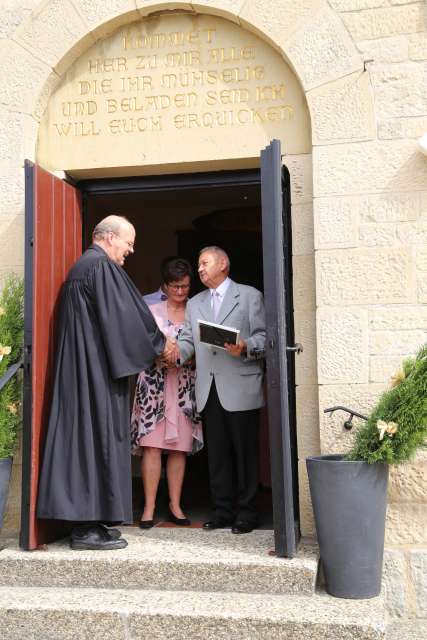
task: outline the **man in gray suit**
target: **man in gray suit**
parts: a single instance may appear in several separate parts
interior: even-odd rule
[[[226,253],[218,247],[212,246],[202,250],[199,255],[199,277],[208,289],[191,298],[187,305],[186,321],[178,340],[181,364],[195,355],[197,371],[195,391],[198,411],[202,413],[207,441],[210,484],[213,507],[212,519],[202,525],[204,529],[211,530],[231,525],[233,533],[247,533],[257,526],[256,495],[258,484],[258,441],[259,409],[264,403],[262,388],[263,374],[263,363],[258,354],[263,353],[265,346],[265,317],[262,293],[252,287],[239,284],[229,278],[230,262]],[[226,344],[224,349],[210,346],[200,342],[198,323],[199,319],[240,329],[240,339],[237,345]]]

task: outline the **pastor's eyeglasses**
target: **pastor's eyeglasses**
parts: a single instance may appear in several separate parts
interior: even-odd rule
[[[127,241],[119,234],[115,232],[111,231],[110,233],[116,237],[121,239],[123,241],[128,245],[129,249],[133,250],[134,248],[134,243],[131,241]]]

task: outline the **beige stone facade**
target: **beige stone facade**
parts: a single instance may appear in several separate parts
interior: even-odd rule
[[[218,169],[256,166],[258,151],[274,136],[283,140],[284,161],[291,174],[294,264],[295,338],[304,344],[304,352],[297,360],[297,415],[301,524],[304,535],[314,533],[304,460],[307,455],[348,449],[350,436],[342,428],[342,416],[324,417],[323,407],[341,403],[368,412],[402,358],[415,352],[427,337],[427,161],[416,142],[427,130],[427,3],[392,0],[210,0],[199,2],[164,2],[152,0],[4,0],[0,17],[0,52],[2,75],[0,92],[0,280],[10,271],[23,271],[24,159],[36,160],[49,169],[79,175],[126,175],[203,170],[213,161]],[[106,79],[119,83],[128,63],[111,62],[88,77],[88,61],[102,59],[103,47],[116,48],[112,59],[123,58],[123,37],[134,43],[136,37],[160,32],[153,27],[168,22],[188,36],[186,52],[200,51],[199,36],[214,49],[213,28],[218,36],[218,50],[234,46],[235,68],[250,68],[249,75],[239,86],[237,75],[212,87],[211,106],[222,99],[233,118],[253,118],[239,128],[232,145],[229,127],[213,129],[210,108],[196,102],[205,91],[165,89],[163,130],[152,120],[150,130],[130,131],[135,143],[129,154],[120,131],[111,158],[112,120],[134,119],[129,102],[119,107],[120,84],[104,83],[105,95],[95,95]],[[394,595],[396,616],[422,611],[422,570],[427,542],[427,458],[420,455],[413,464],[392,471],[386,538],[388,547],[387,574]],[[190,144],[169,155],[164,138],[182,133],[175,123],[183,123]],[[6,527],[16,527],[19,463],[14,469],[15,487]],[[280,88],[265,94],[262,116],[253,116],[259,83]],[[190,129],[184,115],[191,112],[201,125]],[[186,64],[198,67],[197,54],[187,53]],[[155,119],[162,104],[153,102],[151,118]],[[136,141],[145,133],[144,154]],[[69,123],[94,122],[86,129]],[[266,69],[264,78],[256,66]]]

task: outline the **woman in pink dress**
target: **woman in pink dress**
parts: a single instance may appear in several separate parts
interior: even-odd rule
[[[141,469],[145,498],[145,506],[139,525],[143,530],[153,527],[156,497],[161,473],[161,453],[168,452],[166,469],[169,493],[169,519],[177,525],[188,526],[190,522],[183,512],[180,505],[187,455],[199,451],[203,445],[201,419],[196,411],[194,387],[195,364],[187,364],[181,367],[168,367],[159,359],[149,368],[139,374],[136,386],[131,425],[131,442],[133,455],[142,455]],[[165,335],[174,338],[178,336],[184,322],[186,304],[190,288],[192,272],[190,264],[185,260],[177,258],[168,263],[163,274],[164,281],[163,286],[167,296],[166,300],[149,306],[159,327]]]

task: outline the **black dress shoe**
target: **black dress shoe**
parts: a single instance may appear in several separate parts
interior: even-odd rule
[[[180,526],[187,526],[191,525],[191,521],[187,518],[179,518],[175,516],[171,510],[172,509],[169,509],[168,516],[168,520],[173,523]]]
[[[232,524],[232,522],[224,520],[212,520],[204,523],[203,522],[202,528],[205,530],[212,530],[230,527]]]
[[[154,520],[152,519],[150,520],[140,520],[138,525],[140,529],[149,529],[153,527],[154,525]]]
[[[104,525],[100,523],[98,523],[98,527],[109,535],[110,539],[112,540],[116,540],[120,538],[122,534],[120,530],[113,528],[109,528]]]
[[[256,528],[256,524],[245,521],[236,521],[232,527],[232,533],[235,534],[241,534],[248,533],[252,531]]]
[[[83,527],[78,527],[73,530],[70,537],[70,548],[74,550],[111,550],[122,549],[128,546],[128,542],[122,538],[113,540],[106,531],[96,525],[87,528]]]

